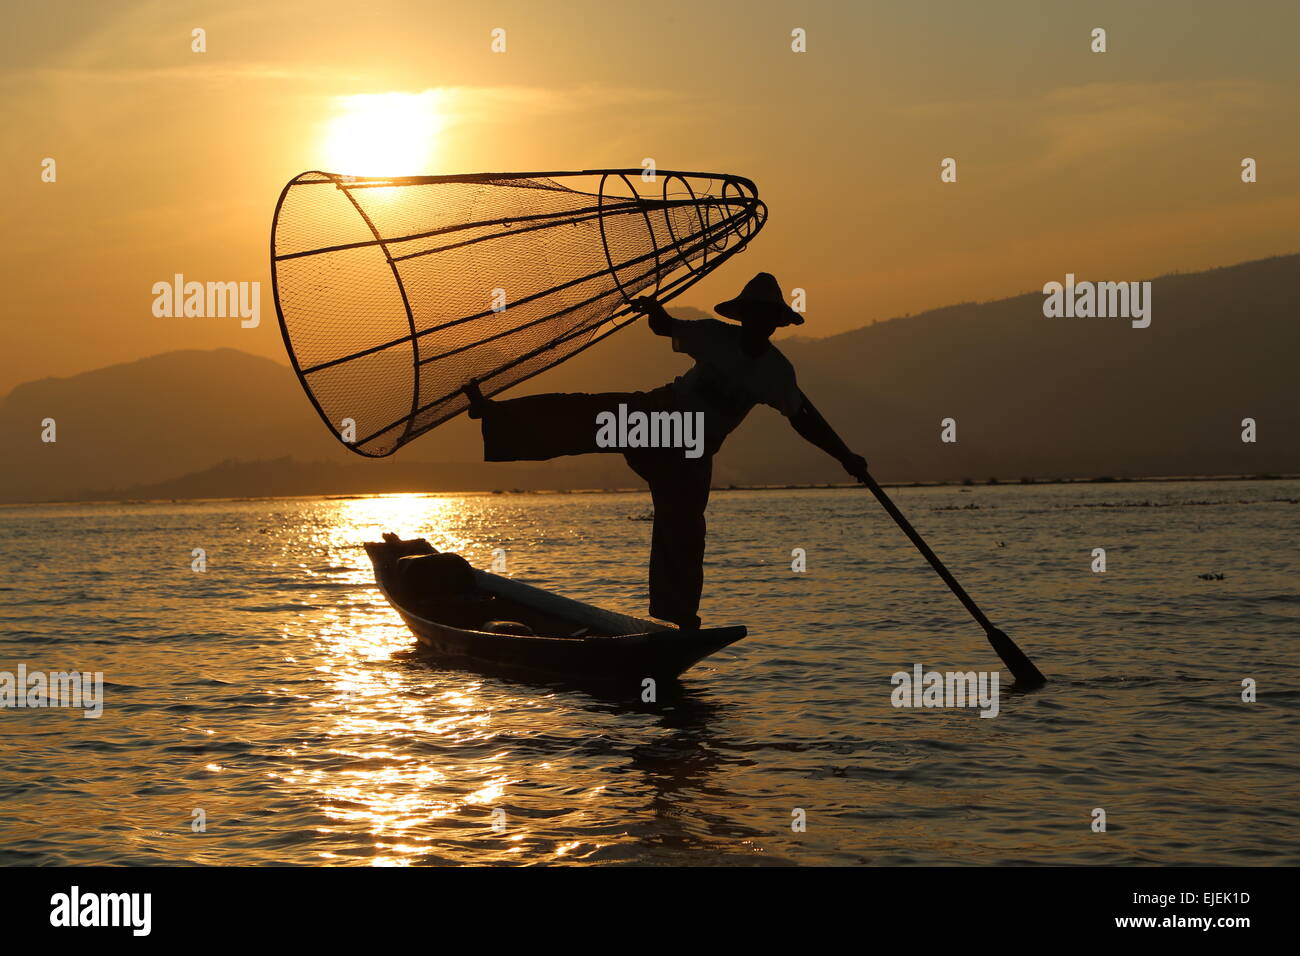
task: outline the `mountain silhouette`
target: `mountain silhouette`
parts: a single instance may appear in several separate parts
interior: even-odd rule
[[[967,303],[881,322],[827,338],[790,337],[777,343],[797,369],[801,387],[854,449],[867,457],[877,478],[888,481],[1285,473],[1300,471],[1300,416],[1295,367],[1300,331],[1293,318],[1300,254],[1153,279],[1151,327],[1135,330],[1125,318],[1044,318],[1040,292],[984,303]],[[362,460],[339,445],[310,406],[287,364],[230,349],[173,352],[66,377],[18,385],[0,404],[0,437],[6,449],[0,500],[13,502],[103,497],[188,497],[529,488],[640,487],[619,456],[586,456],[541,463],[484,464],[476,424],[461,416],[401,450],[393,459]],[[625,390],[656,387],[686,370],[690,362],[640,324],[506,393]],[[848,481],[838,465],[797,437],[777,413],[759,405],[715,461],[715,485]],[[941,420],[956,420],[957,443],[940,442]],[[1242,418],[1257,421],[1257,443],[1241,442]],[[56,421],[57,442],[42,442],[42,420]],[[704,315],[669,304],[669,311],[685,319]],[[1078,277],[1120,281],[1137,276]],[[816,331],[815,313],[802,329]]]

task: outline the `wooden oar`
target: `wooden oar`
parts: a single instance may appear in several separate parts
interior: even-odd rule
[[[881,504],[984,630],[991,645],[1013,675],[1017,686],[1029,688],[1041,686],[1046,683],[1046,678],[1007,634],[993,625],[872,477],[867,473],[862,480],[865,486],[872,491]]]

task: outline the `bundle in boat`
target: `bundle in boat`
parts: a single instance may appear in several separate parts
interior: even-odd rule
[[[748,179],[728,175],[661,171],[648,181],[639,169],[389,178],[356,178],[321,172],[302,173],[281,194],[272,229],[272,270],[277,310],[285,343],[303,387],[332,433],[359,455],[383,457],[467,408],[463,386],[475,379],[486,396],[498,393],[569,358],[635,320],[628,300],[643,294],[668,302],[746,245],[766,220],[766,209]]]
[[[449,661],[472,667],[502,668],[582,681],[621,682],[640,694],[645,677],[672,681],[698,662],[747,636],[745,627],[737,626],[685,631],[589,605],[519,581],[473,568],[459,555],[437,552],[425,539],[405,540],[387,533],[382,541],[365,544],[380,589],[426,650]]]

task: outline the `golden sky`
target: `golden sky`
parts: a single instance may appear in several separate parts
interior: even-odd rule
[[[0,97],[7,227],[0,241],[6,288],[0,393],[29,378],[66,374],[179,348],[231,347],[284,359],[269,283],[268,232],[278,190],[300,171],[435,173],[633,167],[652,157],[660,168],[730,172],[752,177],[770,208],[770,223],[745,254],[677,301],[708,308],[761,269],[807,291],[808,322],[799,334],[825,335],[936,306],[1032,291],[1067,272],[1123,281],[1300,251],[1300,4],[1293,2],[865,2],[418,2],[51,2],[9,5],[0,44]],[[179,273],[199,281],[262,281],[262,326],[245,330],[237,320],[154,318],[152,286]],[[405,170],[340,168],[378,157],[419,166]],[[958,160],[958,182],[938,181],[943,157]],[[1240,182],[1241,159],[1259,163],[1259,183]],[[1089,52],[1092,28],[1107,29],[1107,53]],[[791,29],[807,30],[807,53],[790,52]],[[492,53],[490,32],[505,28],[507,52]],[[57,182],[40,181],[44,158],[57,160]],[[194,28],[206,30],[207,53],[190,51]]]

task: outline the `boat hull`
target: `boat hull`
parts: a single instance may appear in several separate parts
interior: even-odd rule
[[[426,541],[400,541],[387,535],[384,543],[367,543],[379,588],[425,649],[447,662],[587,681],[641,681],[648,678],[660,681],[675,679],[697,662],[746,636],[746,627],[736,626],[686,631],[614,613],[479,570],[473,572],[481,590],[516,607],[546,613],[589,632],[582,636],[500,633],[458,626],[436,619],[437,613],[421,607],[409,592],[404,593],[398,579],[397,562],[403,556],[435,553]]]

